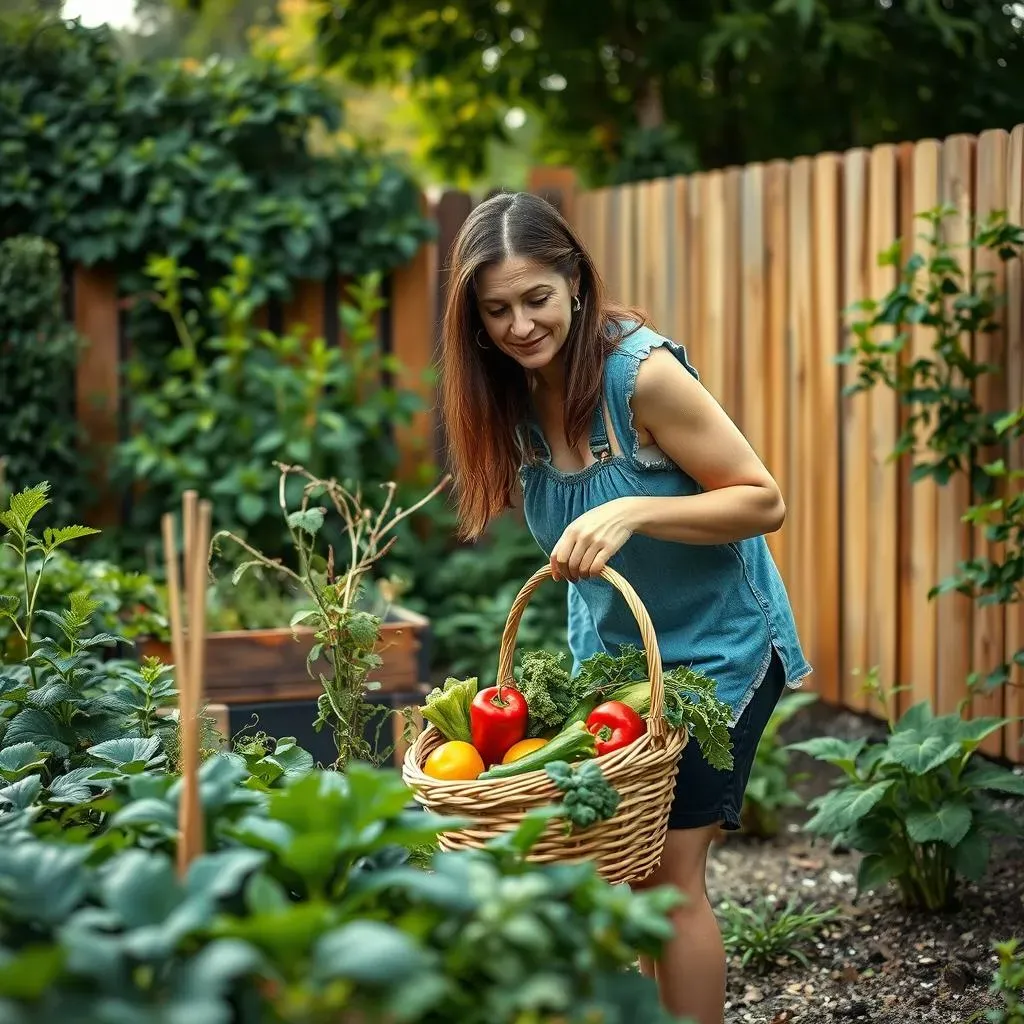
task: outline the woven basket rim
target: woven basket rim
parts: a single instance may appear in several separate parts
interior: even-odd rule
[[[458,780],[441,779],[425,774],[423,767],[430,748],[447,741],[438,728],[430,724],[407,749],[403,764],[403,772],[406,782],[428,791],[459,793],[483,788],[492,793],[502,784],[512,783],[532,786],[553,784],[543,767],[501,778]],[[664,748],[666,756],[676,740],[681,738],[685,747],[690,738],[688,728],[683,727],[669,729],[665,737],[659,739],[647,731],[626,746],[605,754],[582,759],[571,763],[575,766],[592,761],[598,763],[610,783],[628,775],[632,762],[649,747],[653,755]]]

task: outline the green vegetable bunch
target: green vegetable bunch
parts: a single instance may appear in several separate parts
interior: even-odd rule
[[[564,761],[551,762],[545,766],[546,773],[564,795],[563,803],[571,832],[574,827],[581,830],[613,816],[621,800],[620,794],[608,783],[599,764],[592,760],[583,762],[575,769]]]
[[[432,724],[448,739],[472,742],[470,719],[470,708],[478,690],[478,677],[472,677],[462,680],[449,676],[442,687],[436,687],[427,695],[425,703],[421,710],[424,719]]]
[[[590,694],[589,681],[581,675],[571,677],[569,671],[562,665],[566,655],[561,652],[557,654],[544,650],[524,651],[521,661],[521,675],[516,686],[526,699],[529,710],[528,736],[537,737],[550,730],[562,728],[574,711]]]

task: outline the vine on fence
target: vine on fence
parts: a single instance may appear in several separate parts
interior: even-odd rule
[[[0,242],[0,477],[0,500],[44,476],[54,481],[53,497],[41,518],[55,521],[72,518],[90,490],[81,446],[82,438],[74,410],[75,370],[82,340],[65,319],[62,306],[62,280],[56,247],[40,237],[19,236]]]
[[[88,29],[77,23],[33,18],[20,23],[0,22],[0,216],[4,233],[33,232],[54,241],[71,262],[115,264],[127,292],[146,283],[139,272],[151,255],[168,255],[201,273],[198,290],[227,272],[238,253],[252,260],[258,301],[286,295],[291,281],[390,269],[408,261],[434,229],[421,212],[418,186],[394,161],[332,142],[343,116],[336,99],[317,78],[297,78],[285,64],[261,58],[214,61],[197,68],[182,60],[140,65],[123,59],[108,28]]]
[[[900,269],[898,284],[880,299],[866,298],[852,308],[863,317],[852,324],[854,340],[839,360],[858,367],[858,379],[846,389],[852,395],[882,385],[894,391],[908,412],[891,458],[910,457],[913,482],[929,478],[944,486],[959,472],[968,478],[971,498],[963,520],[983,529],[983,538],[1001,546],[999,559],[981,554],[959,563],[955,574],[932,587],[930,597],[954,591],[972,598],[982,605],[1020,602],[1024,583],[1024,495],[1019,482],[1024,476],[1024,463],[1013,455],[1013,444],[1024,435],[1024,407],[990,409],[981,402],[977,385],[985,375],[1003,372],[1003,367],[975,358],[970,339],[1000,331],[999,313],[1007,298],[996,290],[993,270],[965,270],[956,247],[945,238],[944,222],[957,211],[945,204],[918,215],[928,225],[926,253],[914,253]],[[1020,259],[1024,250],[1024,228],[1010,223],[1003,212],[996,212],[977,227],[966,247],[994,254],[1003,263]],[[1010,682],[1012,663],[1003,661],[983,678],[975,671],[967,682],[990,689]],[[930,354],[912,357],[906,351],[915,325],[931,334]],[[880,265],[900,267],[901,240],[879,255]],[[1023,648],[1013,654],[1012,662],[1024,667]]]

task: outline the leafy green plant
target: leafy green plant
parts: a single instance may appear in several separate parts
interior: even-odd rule
[[[34,532],[34,521],[47,505],[49,485],[45,482],[12,495],[7,509],[0,511],[4,545],[20,562],[20,591],[0,593],[0,615],[11,625],[22,644],[23,659],[0,668],[0,772],[10,785],[0,791],[0,800],[19,806],[30,804],[45,786],[62,794],[69,785],[75,793],[98,778],[89,766],[108,765],[111,745],[136,739],[145,746],[147,757],[161,757],[161,740],[176,731],[176,720],[159,714],[173,706],[176,694],[165,667],[150,659],[140,666],[131,663],[103,664],[99,655],[124,639],[113,634],[88,632],[98,606],[85,592],[73,591],[63,611],[41,607],[39,597],[49,562],[64,545],[99,532],[83,526],[46,527],[40,535]],[[40,636],[34,626],[35,620],[45,620],[52,628],[52,634]]]
[[[935,716],[926,701],[914,705],[896,720],[890,695],[883,693],[876,680],[869,681],[887,709],[888,733],[883,742],[822,737],[789,745],[839,769],[842,773],[828,793],[808,803],[814,815],[804,828],[863,853],[857,880],[857,894],[869,889],[882,890],[892,881],[906,906],[936,912],[954,906],[958,879],[981,881],[987,869],[992,836],[1024,834],[1024,827],[992,803],[990,793],[1024,795],[1024,778],[994,764],[974,759],[982,739],[1005,725],[1010,719],[985,716],[966,721],[959,713]]]
[[[813,904],[801,909],[794,897],[783,906],[764,897],[751,907],[725,900],[716,907],[722,923],[723,941],[727,951],[739,954],[742,966],[765,972],[784,958],[797,960],[808,967],[808,958],[801,947],[816,940],[824,926],[838,915],[838,910],[833,907],[820,912]]]
[[[970,337],[980,338],[999,329],[999,315],[1007,297],[996,292],[992,270],[966,271],[955,247],[945,239],[944,222],[957,211],[946,204],[918,216],[927,224],[926,253],[914,253],[901,268],[900,240],[878,256],[882,266],[900,267],[898,283],[881,299],[867,298],[852,307],[854,340],[839,360],[857,366],[858,378],[846,391],[852,395],[881,385],[892,390],[906,409],[901,432],[891,458],[909,457],[912,481],[930,478],[942,486],[959,472],[968,479],[973,500],[963,519],[984,530],[984,538],[1003,547],[998,559],[984,554],[961,563],[953,575],[934,586],[932,596],[956,590],[983,604],[1019,602],[1024,574],[1024,494],[1020,493],[1021,471],[1010,469],[1009,446],[1024,434],[1024,408],[987,408],[976,385],[986,376],[1004,369],[975,358],[970,349]],[[993,213],[976,230],[967,247],[1003,262],[1020,259],[1024,248],[1024,227],[1009,223],[1003,213]],[[970,682],[990,687],[1002,685],[1010,679],[1011,663],[995,665],[985,678],[975,672]],[[930,354],[908,358],[907,349],[914,327],[927,332]],[[1012,663],[1024,666],[1024,649],[1013,656]]]
[[[298,75],[278,61],[248,57],[196,65],[184,60],[137,63],[121,58],[114,32],[69,21],[0,23],[0,66],[5,87],[0,97],[0,213],[7,233],[35,232],[57,244],[73,264],[109,263],[122,273],[129,294],[142,289],[135,275],[152,253],[168,254],[200,274],[201,294],[228,270],[239,253],[252,261],[261,290],[256,302],[289,297],[290,282],[385,271],[408,261],[433,229],[421,212],[417,185],[396,163],[364,150],[343,148],[330,140],[343,114],[333,94],[317,76]]]
[[[364,699],[374,683],[369,675],[383,663],[376,651],[382,621],[373,602],[365,599],[367,577],[395,540],[394,527],[423,507],[447,485],[447,477],[407,510],[394,506],[395,483],[383,485],[383,500],[376,508],[366,501],[360,488],[350,490],[335,479],[322,479],[303,467],[279,464],[279,511],[292,546],[293,569],[282,560],[272,558],[229,530],[219,530],[211,540],[211,557],[222,550],[221,541],[229,541],[248,556],[231,576],[236,583],[250,569],[259,568],[278,573],[303,596],[304,605],[292,615],[289,626],[304,625],[314,630],[315,640],[306,660],[311,677],[316,668],[323,687],[314,728],[330,727],[338,753],[335,767],[342,769],[353,760],[370,759],[373,752],[364,732],[373,717],[384,709]],[[325,526],[331,509],[338,516],[335,525],[345,547],[336,549]],[[299,484],[300,496],[294,505],[289,499],[292,479]],[[324,658],[330,672],[320,671],[316,664]]]
[[[989,989],[990,994],[999,999],[1003,1005],[984,1011],[980,1010],[969,1018],[967,1024],[982,1019],[991,1024],[1024,1024],[1024,955],[1021,951],[1021,941],[1015,937],[1006,941],[994,944],[994,949],[999,958],[999,965],[993,976]]]
[[[741,816],[742,829],[747,834],[765,840],[777,835],[781,826],[781,813],[787,809],[802,806],[803,801],[793,785],[807,776],[791,773],[789,763],[790,757],[788,748],[780,743],[779,730],[800,711],[816,700],[817,696],[811,693],[791,693],[783,696],[778,702],[760,739],[745,793]]]
[[[64,317],[62,276],[57,247],[41,237],[19,236],[0,241],[0,396],[0,503],[6,503],[5,489],[16,491],[44,477],[58,482],[48,513],[53,522],[67,520],[89,493],[88,461],[83,452],[84,433],[80,428],[74,406],[76,368],[82,340]]]
[[[374,321],[382,306],[379,274],[352,283],[342,312],[346,325],[345,351],[321,339],[277,334],[254,326],[253,263],[246,257],[237,257],[230,274],[209,295],[217,326],[213,336],[196,335],[200,318],[187,315],[182,303],[181,282],[196,275],[168,256],[148,263],[160,297],[156,300],[176,325],[180,342],[158,369],[135,363],[129,375],[132,434],[117,448],[115,480],[125,487],[145,485],[133,507],[132,522],[144,537],[157,537],[159,518],[190,487],[209,497],[216,522],[276,557],[292,550],[273,498],[277,476],[272,460],[303,465],[312,472],[375,482],[388,478],[398,459],[392,429],[408,420],[418,401],[410,394],[378,386],[383,373],[393,368],[382,352]],[[298,491],[289,479],[289,500],[297,500]]]
[[[199,772],[207,819],[207,848],[179,880],[165,838],[173,833],[177,783],[155,771],[120,779],[108,833],[60,843],[35,833],[27,812],[0,813],[0,1012],[12,1022],[46,1019],[105,1020],[184,1019],[245,1024],[393,1020],[421,1024],[518,1024],[523,1021],[625,1024],[636,1019],[667,1024],[652,983],[627,969],[639,952],[656,956],[672,929],[667,915],[681,897],[671,888],[635,892],[605,884],[588,864],[534,866],[524,858],[551,818],[537,813],[483,850],[434,854],[428,873],[408,865],[406,850],[431,843],[441,829],[461,824],[407,808],[411,795],[396,773],[353,762],[344,773],[308,772],[267,793],[250,787],[245,764],[235,755],[219,754],[207,761]]]
[[[85,594],[95,607],[89,622],[84,628],[83,635],[88,636],[103,632],[116,634],[129,642],[144,636],[167,640],[168,630],[163,589],[147,574],[127,571],[109,559],[77,558],[62,546],[47,553],[41,550],[29,553],[28,568],[30,575],[39,581],[36,602],[39,607],[53,608],[65,605],[73,593]],[[15,594],[23,589],[23,569],[20,555],[10,547],[0,547],[0,594]],[[0,618],[0,660],[19,661],[24,657],[24,643],[11,619]],[[46,620],[35,617],[32,628],[40,635],[55,636],[56,627]]]

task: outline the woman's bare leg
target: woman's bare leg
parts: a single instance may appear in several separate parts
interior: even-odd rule
[[[709,846],[720,829],[716,824],[708,827],[668,831],[662,862],[655,874],[643,883],[645,887],[655,885],[674,885],[686,896],[686,903],[672,913],[676,935],[665,945],[661,959],[655,965],[647,956],[640,959],[642,973],[657,980],[663,1005],[673,1015],[692,1018],[698,1024],[723,1024],[726,976],[726,959],[719,926],[706,892],[706,865]]]

